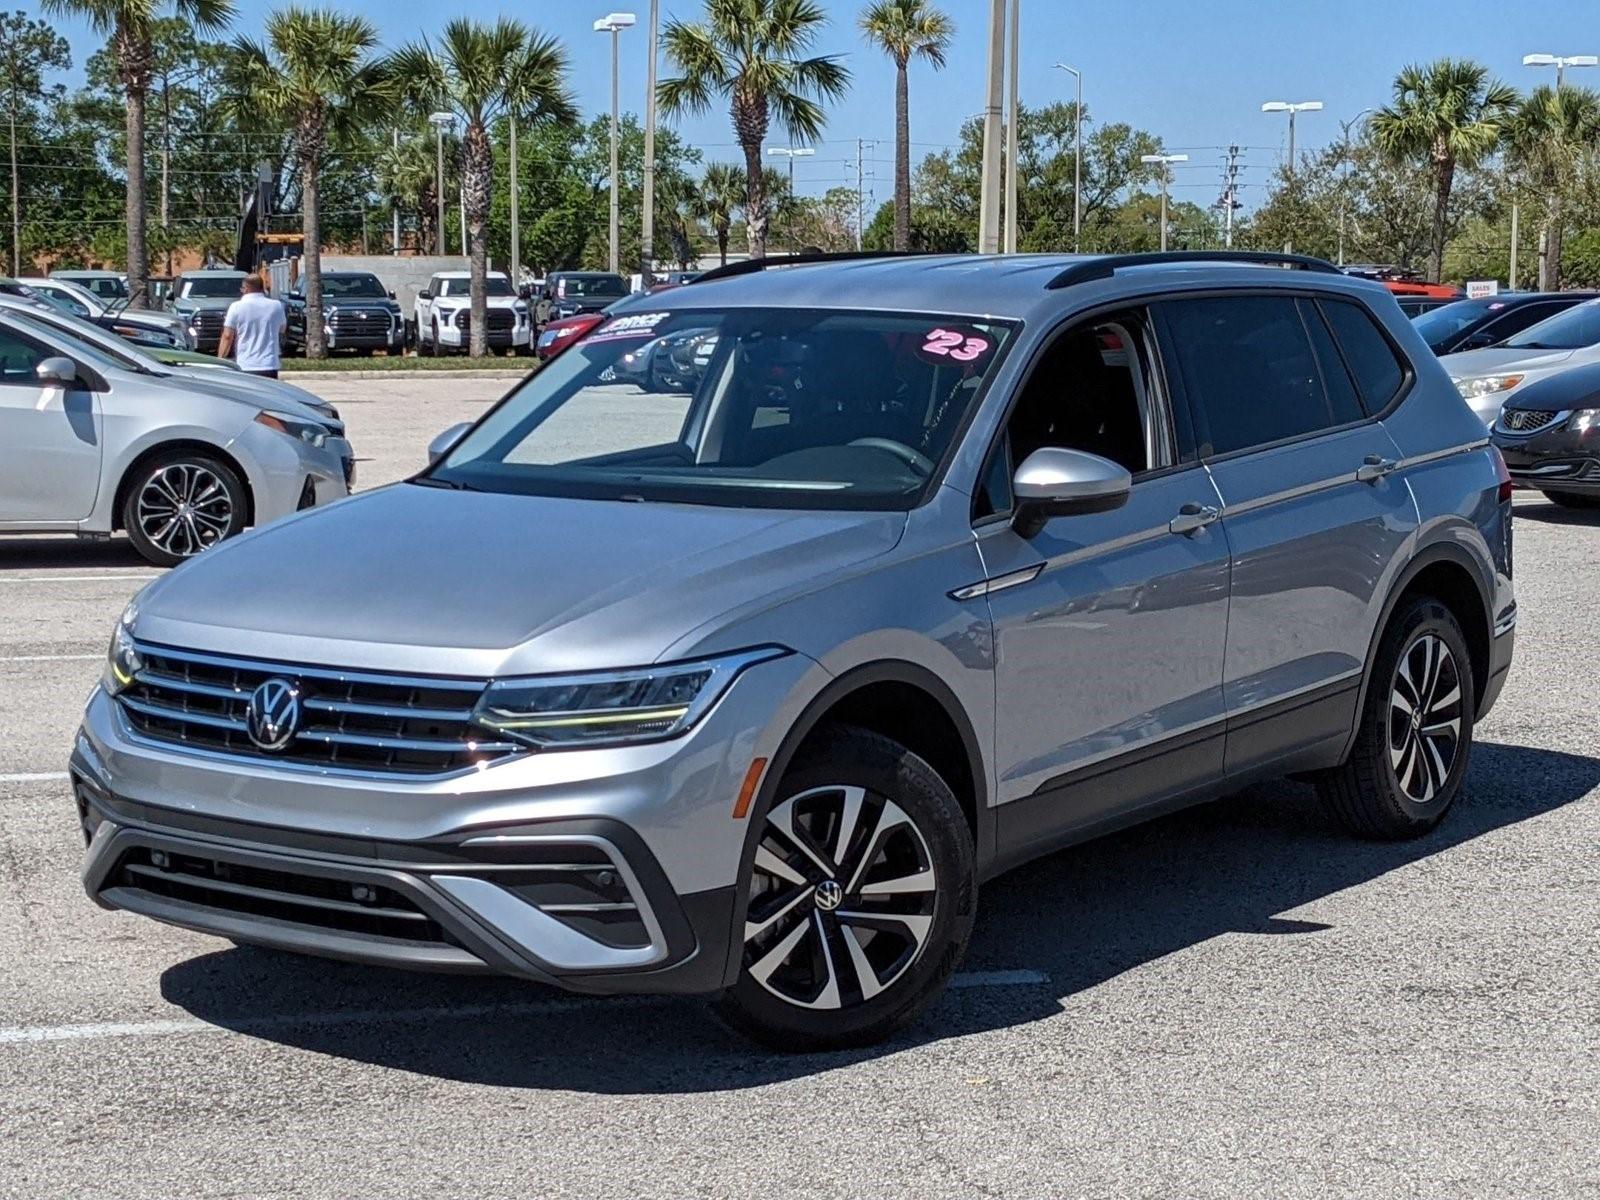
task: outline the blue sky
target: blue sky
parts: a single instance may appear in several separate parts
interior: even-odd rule
[[[1030,105],[1070,97],[1072,79],[1051,65],[1063,60],[1085,72],[1085,103],[1095,121],[1126,121],[1156,133],[1192,160],[1177,173],[1175,195],[1207,205],[1219,189],[1221,148],[1234,141],[1246,148],[1243,198],[1252,208],[1284,146],[1285,120],[1258,112],[1262,101],[1321,99],[1328,108],[1300,119],[1298,142],[1305,149],[1336,138],[1339,122],[1386,100],[1393,75],[1405,62],[1448,55],[1479,59],[1516,87],[1549,81],[1549,74],[1520,66],[1524,52],[1600,53],[1600,27],[1592,1],[1548,0],[1517,4],[1502,0],[1183,0],[1088,4],[1071,0],[1023,0],[1021,96]],[[818,50],[843,55],[855,76],[851,95],[833,111],[818,155],[795,166],[798,190],[815,193],[854,180],[856,137],[868,138],[867,185],[880,201],[892,192],[893,71],[886,59],[865,45],[854,25],[861,1],[822,0],[834,19]],[[913,160],[954,141],[962,119],[983,106],[987,0],[942,0],[958,27],[945,71],[914,65],[911,81]],[[591,31],[594,17],[630,7],[629,0],[564,0],[561,4],[475,4],[470,14],[485,19],[502,10],[562,39],[568,45],[579,100],[586,112],[609,106],[609,38]],[[415,37],[441,10],[374,0],[339,0],[340,7],[367,12],[392,44]],[[638,110],[643,103],[645,50],[642,28],[622,34],[622,106]],[[681,124],[680,131],[710,159],[737,157],[725,113]],[[96,43],[86,25],[58,22],[80,65]],[[250,29],[274,5],[268,0],[238,0],[241,28]],[[701,9],[697,0],[662,0],[662,14],[691,18]],[[1570,76],[1600,86],[1600,68]],[[642,24],[647,0],[635,0]]]

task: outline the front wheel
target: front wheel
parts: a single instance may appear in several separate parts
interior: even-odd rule
[[[874,1044],[910,1022],[937,996],[962,958],[972,931],[975,910],[974,849],[966,817],[949,787],[925,761],[888,738],[842,725],[821,731],[788,769],[759,831],[749,878],[740,977],[719,1003],[721,1015],[732,1027],[765,1044],[782,1050],[809,1051]]]
[[[165,566],[173,566],[244,530],[248,507],[245,487],[233,470],[217,459],[188,451],[173,451],[142,464],[130,481],[123,507],[122,522],[135,549],[150,562]]]
[[[1433,597],[1418,597],[1395,612],[1379,646],[1353,750],[1346,763],[1318,779],[1320,797],[1343,823],[1362,837],[1400,839],[1418,836],[1433,828],[1453,804],[1461,788],[1471,746],[1476,699],[1470,650],[1455,616]]]

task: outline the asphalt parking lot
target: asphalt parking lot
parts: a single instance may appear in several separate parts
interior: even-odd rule
[[[1600,724],[1594,686],[1600,519],[1518,498],[1519,650],[1504,697],[1477,735],[1465,798],[1442,828],[1418,842],[1385,846],[1348,840],[1299,784],[1278,783],[1032,864],[987,888],[965,972],[929,1016],[897,1042],[868,1052],[775,1058],[726,1033],[695,1000],[583,1000],[506,981],[411,976],[248,949],[91,906],[76,880],[81,845],[62,774],[76,721],[120,607],[152,572],[124,544],[0,538],[0,1196],[234,1196],[1595,1196],[1600,1188]],[[378,376],[307,382],[344,410],[366,488],[415,470],[438,430],[480,412],[510,380]]]

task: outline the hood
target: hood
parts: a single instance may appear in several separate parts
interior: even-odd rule
[[[236,295],[221,297],[189,297],[178,299],[173,302],[175,311],[180,312],[190,312],[220,310],[224,310],[240,297]]]
[[[154,312],[146,310],[122,310],[113,312],[108,311],[102,319],[137,326],[167,330],[180,329],[183,324],[180,318],[172,314]]]
[[[282,390],[260,388],[255,377],[208,368],[178,370],[162,379],[164,385],[236,402],[257,409],[269,407],[286,415],[337,427],[335,431],[342,436],[343,425],[330,416],[331,407],[311,396],[312,403],[305,402],[294,395],[301,390],[285,384]]]
[[[1557,366],[1571,358],[1575,350],[1543,351],[1521,348],[1506,348],[1496,347],[1466,351],[1444,356],[1439,360],[1453,379],[1459,379],[1484,375],[1508,373],[1516,369],[1532,370]]]
[[[577,500],[450,491],[412,484],[398,484],[281,521],[212,549],[151,584],[137,601],[137,635],[152,641],[239,655],[383,670],[489,676],[618,668],[651,663],[686,635],[705,629],[713,637],[718,620],[804,592],[833,574],[890,551],[905,530],[905,513],[798,512]]]

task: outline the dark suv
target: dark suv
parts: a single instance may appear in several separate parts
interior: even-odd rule
[[[628,284],[621,275],[605,272],[564,271],[552,273],[547,279],[540,296],[538,325],[542,326],[549,321],[583,314],[600,312],[629,294]]]

